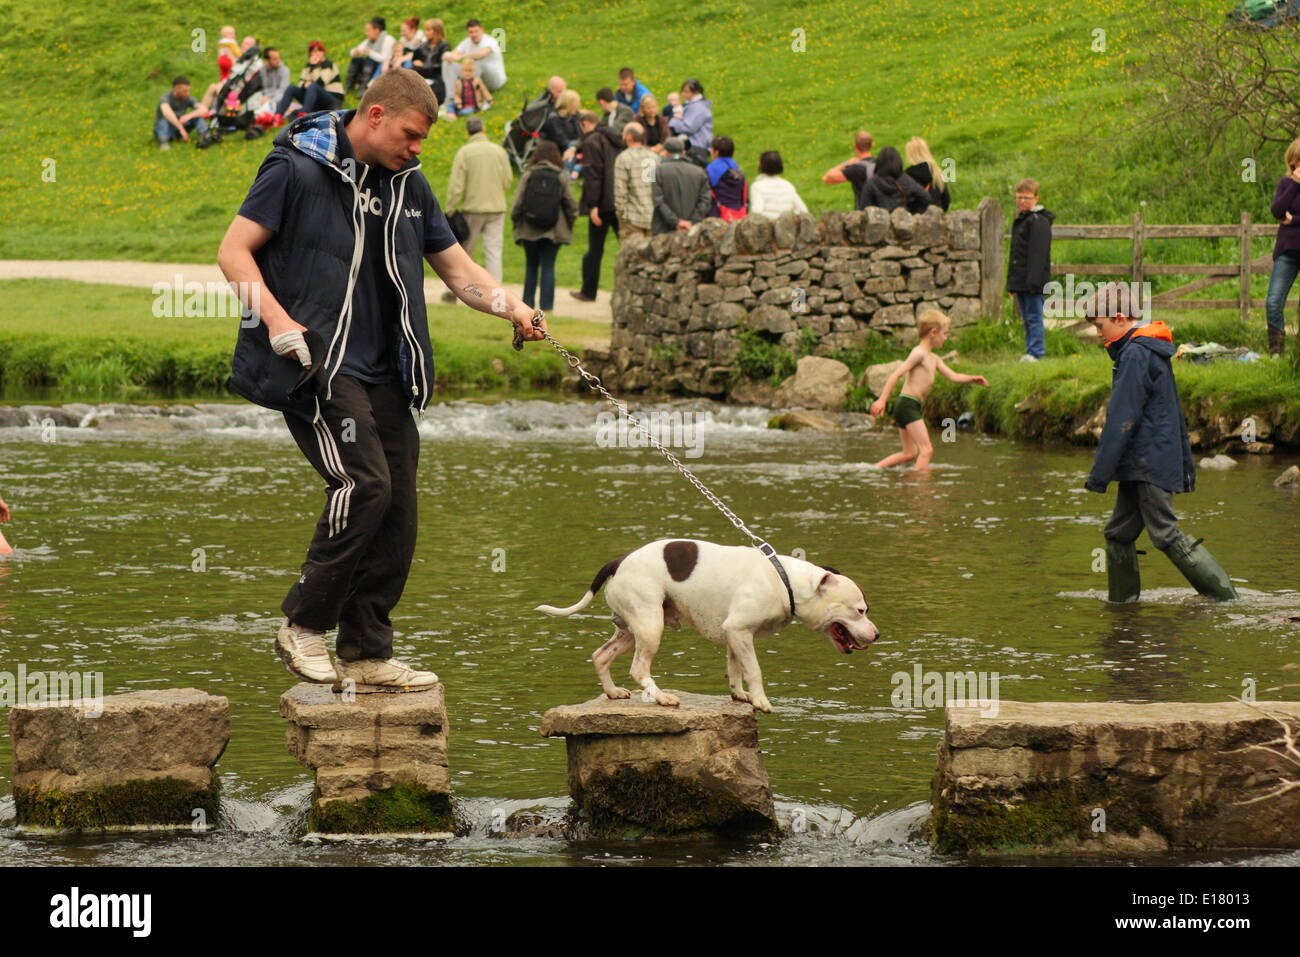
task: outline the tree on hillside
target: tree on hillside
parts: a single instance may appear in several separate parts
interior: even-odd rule
[[[1289,144],[1300,132],[1300,20],[1287,19],[1270,28],[1220,14],[1199,15],[1170,0],[1160,3],[1169,30],[1157,38],[1146,68],[1158,92],[1149,119],[1166,127],[1185,143],[1199,142],[1207,153],[1232,134],[1244,134],[1256,150],[1267,144]]]

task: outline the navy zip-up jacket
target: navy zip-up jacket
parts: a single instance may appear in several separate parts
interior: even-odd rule
[[[339,133],[356,111],[315,113],[302,116],[276,138],[273,152],[281,151],[291,159],[292,179],[281,228],[253,255],[268,288],[292,318],[320,336],[326,348],[318,382],[320,394],[326,395],[343,359],[351,324],[352,292],[364,247],[365,217],[360,214],[356,162],[340,155]],[[416,210],[425,208],[430,190],[415,157],[392,176],[392,204],[384,226],[387,263],[396,287],[399,321],[394,340],[394,360],[411,407],[422,411],[432,396],[434,365],[424,299],[423,219],[405,213],[405,197],[410,197]],[[275,410],[309,413],[316,395],[310,393],[291,395],[304,375],[298,360],[274,354],[265,325],[257,321],[239,328],[229,381],[232,390],[255,403]]]
[[[1195,484],[1195,469],[1185,420],[1179,400],[1170,359],[1176,351],[1168,327],[1160,321],[1132,329],[1106,348],[1114,362],[1111,394],[1107,408],[1107,418],[1085,488],[1103,494],[1111,481],[1139,481],[1151,483],[1172,493],[1193,491]]]

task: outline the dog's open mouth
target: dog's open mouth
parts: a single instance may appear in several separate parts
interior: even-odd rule
[[[864,643],[859,642],[841,622],[834,622],[827,628],[826,633],[842,653],[850,654],[855,650],[863,650],[869,647],[870,642]]]

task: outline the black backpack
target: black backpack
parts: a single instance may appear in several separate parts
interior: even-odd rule
[[[555,226],[559,218],[561,206],[561,190],[563,188],[558,171],[540,166],[530,171],[523,198],[523,217],[526,223],[540,229],[549,229]]]

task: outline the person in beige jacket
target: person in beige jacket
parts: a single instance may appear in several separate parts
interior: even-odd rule
[[[502,277],[502,256],[505,216],[507,209],[506,193],[513,181],[511,165],[506,149],[488,139],[483,130],[483,120],[473,115],[465,121],[469,139],[457,152],[453,160],[444,208],[447,215],[459,210],[465,217],[470,232],[463,245],[473,258],[480,235],[482,239],[486,270],[499,282]]]
[[[614,165],[614,199],[620,242],[631,236],[650,236],[654,210],[652,191],[659,157],[645,146],[645,129],[640,123],[633,121],[625,124],[622,131],[625,148],[618,156]]]

